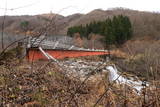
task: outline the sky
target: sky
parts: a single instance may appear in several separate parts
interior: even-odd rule
[[[76,13],[87,13],[95,9],[101,9],[105,10],[118,7],[122,7],[131,9],[136,10],[145,11],[156,12],[160,12],[160,0],[0,0],[0,16],[5,15],[33,15],[47,13],[53,12],[51,13],[57,13],[65,16],[70,15]]]

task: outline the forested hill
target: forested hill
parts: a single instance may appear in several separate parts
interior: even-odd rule
[[[90,23],[83,26],[82,25],[78,26],[75,26],[68,28],[67,35],[74,37],[77,33],[78,34],[81,36],[82,39],[84,37],[89,39],[90,35],[94,35],[96,34],[100,35],[104,37],[105,41],[108,45],[115,44],[119,45],[124,43],[128,40],[131,39],[132,35],[132,27],[130,19],[126,16],[120,15],[116,16],[115,15],[112,19],[110,18],[105,19],[107,20],[101,21],[95,21]]]
[[[59,34],[63,35],[67,34],[67,31],[69,27],[80,25],[85,25],[91,22],[96,21],[101,21],[106,20],[107,17],[111,18],[114,16],[121,15],[128,16],[131,21],[133,28],[133,37],[143,38],[144,36],[146,37],[150,37],[155,39],[159,39],[160,37],[160,14],[158,13],[145,12],[132,10],[120,8],[117,8],[108,10],[103,10],[97,9],[92,11],[87,14],[75,14],[68,16],[65,17],[61,15],[51,13],[49,14],[44,14],[32,16],[6,16],[5,19],[4,30],[5,32],[16,33],[22,33],[26,31],[30,31],[34,32],[37,31],[43,27],[44,27],[45,24],[49,23],[52,19],[53,17],[55,23],[51,24],[51,28],[49,32],[49,33],[54,34]],[[3,18],[3,16],[0,16],[0,28],[2,28]],[[29,25],[25,28],[22,26],[26,24],[25,23]]]

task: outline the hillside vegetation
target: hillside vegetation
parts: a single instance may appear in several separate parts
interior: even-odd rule
[[[130,19],[133,26],[133,36],[136,38],[141,39],[139,38],[143,39],[144,36],[148,38],[157,39],[155,40],[160,39],[159,32],[160,34],[160,14],[158,13],[145,12],[132,10],[120,8],[116,8],[114,9],[106,10],[106,11],[98,9],[90,12],[87,14],[74,14],[66,17],[56,14],[46,14],[31,16],[6,16],[5,21],[5,25],[4,30],[5,32],[20,33],[24,32],[22,28],[21,23],[25,21],[28,21],[28,25],[27,30],[36,32],[46,24],[50,22],[50,20],[54,20],[52,24],[51,23],[52,29],[50,29],[50,31],[51,34],[59,34],[66,35],[69,27],[80,25],[82,24],[83,25],[89,24],[90,22],[97,21],[102,21],[108,19],[106,18],[111,18],[114,16],[121,15],[128,16]],[[1,16],[0,19],[0,27],[2,26],[3,18],[3,16]]]
[[[75,33],[78,33],[82,36],[80,37],[84,37],[89,38],[89,35],[93,33],[96,34],[102,35],[105,39],[106,44],[109,45],[113,44],[118,45],[120,45],[124,43],[128,40],[131,39],[132,35],[132,26],[130,21],[128,17],[127,16],[119,15],[118,16],[114,16],[113,19],[108,18],[104,21],[91,22],[91,23],[84,26],[80,25],[81,26],[74,26],[68,29],[67,34],[67,35],[72,36],[74,36]]]

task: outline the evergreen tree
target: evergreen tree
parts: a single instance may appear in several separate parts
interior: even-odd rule
[[[82,36],[80,37],[84,37],[88,38],[88,35],[91,33],[97,34],[104,35],[106,39],[106,43],[109,45],[114,44],[118,45],[122,44],[126,41],[130,39],[132,34],[132,28],[131,23],[128,17],[127,16],[119,15],[117,16],[115,16],[111,19],[109,18],[104,21],[97,21],[99,22],[94,21],[89,24],[86,24],[86,26],[81,26],[83,25],[77,26],[76,26],[68,28],[68,30],[67,34],[71,36],[72,36],[76,33],[78,33]]]

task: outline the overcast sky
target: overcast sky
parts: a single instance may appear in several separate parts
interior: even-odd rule
[[[10,15],[32,15],[46,13],[51,13],[49,12],[58,13],[64,15],[64,16],[69,15],[75,13],[87,13],[95,9],[99,9],[99,8],[104,10],[117,7],[123,7],[136,10],[147,11],[156,12],[160,12],[160,0],[0,0],[0,15],[5,15],[3,14]],[[5,11],[5,9],[6,8],[9,10]]]

